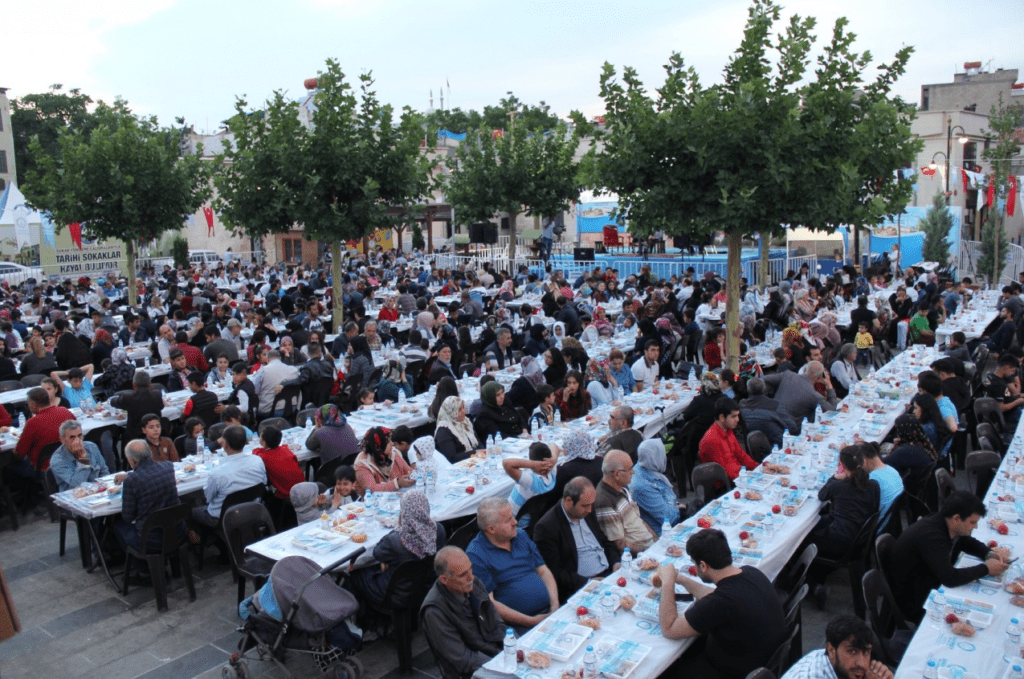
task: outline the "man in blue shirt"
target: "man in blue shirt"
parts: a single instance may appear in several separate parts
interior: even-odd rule
[[[205,527],[218,527],[223,501],[231,493],[258,485],[267,485],[267,476],[263,460],[258,456],[243,452],[246,442],[245,428],[237,425],[226,427],[218,441],[227,457],[210,471],[203,493],[208,504],[193,508],[193,520]]]
[[[61,445],[51,456],[50,467],[57,482],[59,491],[63,492],[95,480],[110,473],[104,458],[95,443],[84,441],[81,424],[75,420],[67,420],[60,425],[59,432]]]
[[[470,544],[467,551],[473,566],[473,571],[484,585],[504,622],[522,629],[535,626],[559,607],[557,587],[553,574],[545,564],[535,544],[525,533],[518,530],[516,518],[508,499],[492,497],[482,501],[478,509],[477,522],[481,531]]]

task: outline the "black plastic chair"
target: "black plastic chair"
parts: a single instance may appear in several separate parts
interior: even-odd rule
[[[745,679],[777,679],[776,675],[771,670],[762,667],[753,671],[747,675]]]
[[[304,426],[307,418],[312,422],[315,414],[320,408],[317,407],[311,407],[299,411],[296,416],[296,425],[301,427]],[[326,399],[321,402],[321,405],[326,404],[327,400]]]
[[[802,629],[802,604],[810,590],[810,585],[805,582],[797,591],[791,599],[789,603],[784,606],[784,612],[787,630]],[[798,632],[791,639],[789,654],[787,659],[786,668],[803,656],[802,634]]]
[[[946,498],[955,491],[955,486],[949,472],[942,468],[935,469],[935,477],[937,489],[937,508],[941,511]]]
[[[291,427],[291,425],[289,421],[283,417],[271,417],[259,423],[258,431],[261,435],[263,429],[269,426],[274,426],[283,431]]]
[[[771,443],[766,435],[760,431],[753,431],[748,434],[746,439],[748,455],[760,464],[771,452]]]
[[[425,361],[421,360],[413,361],[407,364],[406,369],[406,378],[409,383],[414,386],[414,393],[416,394],[421,393],[416,387],[418,379],[424,367]]]
[[[132,557],[143,559],[148,563],[157,601],[158,612],[168,610],[164,565],[167,558],[175,559],[180,568],[181,574],[188,589],[190,602],[196,601],[196,592],[188,554],[188,539],[180,539],[178,526],[187,522],[191,515],[191,508],[185,504],[179,504],[152,513],[147,517],[140,532],[140,541],[141,549],[127,548],[129,556],[125,567],[122,594],[127,595],[129,591],[129,582],[132,569]],[[146,547],[149,537],[154,531],[162,534],[162,545],[158,551],[150,552]]]
[[[797,623],[794,628],[789,633],[788,637],[776,649],[767,663],[764,667],[777,676],[782,676],[788,668],[791,648],[794,641],[801,633],[801,626]]]
[[[59,535],[59,556],[64,557],[66,550],[66,538],[68,521],[79,527],[76,517],[73,513],[53,503],[51,496],[59,491],[55,476],[52,469],[48,469],[43,475],[42,481],[48,504],[60,522]],[[82,534],[79,529],[78,534],[80,550],[84,551],[90,549],[89,541]],[[8,505],[13,509],[13,504]]]
[[[818,551],[817,545],[809,542],[797,558],[786,565],[775,581],[774,586],[785,608],[789,606],[799,591],[806,582],[807,574],[810,567],[817,555]]]
[[[979,424],[984,423],[992,424],[996,428],[997,432],[1001,432],[1005,430],[1006,426],[1000,403],[993,398],[989,397],[981,397],[974,401],[973,409],[976,420]]]
[[[875,567],[885,574],[889,573],[891,551],[897,540],[891,534],[882,534],[877,537],[875,541],[874,558],[875,556]]]
[[[279,409],[279,404],[283,413],[282,417],[290,423],[285,426],[291,426],[290,422],[294,415],[302,407],[302,389],[301,385],[293,385],[284,387],[281,392],[274,397],[273,408],[275,412]],[[278,418],[268,418],[271,419],[280,419]]]
[[[258,590],[267,580],[274,562],[255,555],[248,555],[245,550],[247,546],[265,538],[276,534],[273,522],[268,509],[258,502],[244,502],[236,505],[222,513],[222,525],[229,549],[232,570],[238,581],[238,604],[245,598],[246,578],[251,579],[254,584],[254,590]]]
[[[222,504],[220,522],[215,530],[203,525],[200,532],[201,541],[198,546],[197,569],[202,570],[205,563],[205,550],[212,540],[220,540],[226,542],[223,529],[223,517],[228,510],[239,504],[260,500],[266,491],[266,485],[259,484],[233,492],[227,495]]]
[[[419,617],[420,623],[424,630],[424,636],[426,639],[430,650],[440,674],[440,679],[461,679],[461,676],[455,668],[449,666],[443,655],[442,651],[437,644],[437,642],[424,622],[421,610]]]
[[[691,482],[694,489],[703,488],[704,501],[709,502],[729,491],[732,485],[724,468],[716,462],[698,464],[693,470],[691,476]]]
[[[866,601],[869,619],[873,632],[880,642],[879,647],[885,663],[892,666],[899,665],[916,629],[905,619],[896,602],[884,575],[879,569],[873,569],[864,574],[862,581],[862,587]]]
[[[30,388],[40,386],[43,379],[45,379],[46,375],[38,374],[33,374],[31,375],[27,375],[21,378],[20,382],[21,388]]]
[[[417,561],[408,561],[398,566],[389,581],[385,596],[379,610],[390,616],[399,658],[399,672],[408,673],[412,668],[412,635],[418,627],[418,613],[424,598],[437,578],[434,568],[434,555],[429,555]]]
[[[458,370],[457,375],[461,378],[462,375],[468,373],[471,377],[477,369],[476,363],[463,363]]]
[[[479,528],[475,518],[471,518],[466,524],[452,532],[447,542],[447,546],[455,546],[464,550],[467,549],[470,543],[476,536],[479,532]]]
[[[174,442],[175,449],[178,455],[179,459],[183,459],[186,457],[185,444],[186,435],[180,435],[174,439],[173,444]]]
[[[8,466],[14,459],[14,455],[13,451],[8,451],[4,453],[0,453],[0,498],[2,498],[6,506],[6,511],[10,520],[12,530],[16,532],[19,528],[18,517],[18,511],[9,486],[6,482],[4,468]]]
[[[855,614],[862,619],[865,614],[865,606],[861,583],[863,574],[866,570],[866,561],[874,540],[878,518],[878,511],[865,522],[844,554],[835,559],[819,555],[814,562],[832,570],[843,567],[847,568],[852,592]]]
[[[966,457],[964,466],[969,485],[973,476],[975,493],[980,498],[984,498],[990,484],[1001,463],[1001,458],[997,453],[988,451],[977,451],[969,453]]]
[[[0,382],[0,393],[9,391],[18,390],[25,388],[20,380],[5,380]]]

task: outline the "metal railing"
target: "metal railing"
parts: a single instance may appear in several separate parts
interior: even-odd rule
[[[978,263],[982,255],[982,243],[978,241],[962,240],[960,244],[960,254],[958,270],[960,277],[969,276],[975,278],[977,282],[983,279],[990,283],[991,272],[978,271]],[[1024,269],[1024,248],[1018,245],[1010,243],[1002,258],[1004,262],[999,278],[995,284],[1009,283],[1017,280],[1018,276]]]

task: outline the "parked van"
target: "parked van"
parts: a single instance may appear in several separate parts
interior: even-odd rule
[[[211,269],[222,263],[222,259],[220,255],[211,250],[189,250],[189,260],[191,264],[201,267],[204,265]]]

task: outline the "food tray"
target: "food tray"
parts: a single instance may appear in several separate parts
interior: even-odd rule
[[[310,531],[297,534],[292,539],[292,545],[302,550],[320,554],[326,554],[339,548],[350,539],[349,536],[332,531],[327,531],[320,529],[315,529]]]
[[[520,643],[527,649],[541,651],[560,661],[568,661],[586,641],[594,631],[588,627],[565,621],[547,620],[521,638]]]
[[[573,606],[584,606],[596,614],[600,612],[600,600],[605,590],[612,590],[616,611],[620,606],[620,597],[615,594],[615,588],[608,584],[598,580],[590,580],[587,585],[580,589],[566,601]]]
[[[610,679],[627,679],[651,651],[650,647],[640,645],[633,641],[628,641],[610,637],[605,637],[599,641],[595,650],[599,658],[598,668],[602,674]]]

